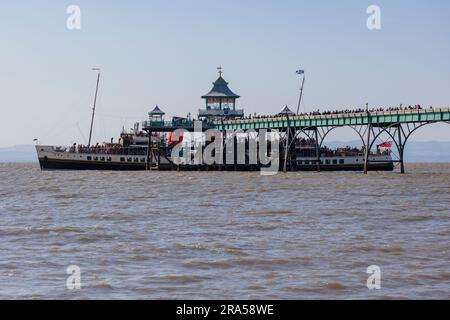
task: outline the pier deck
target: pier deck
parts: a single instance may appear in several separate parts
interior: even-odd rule
[[[387,125],[399,123],[409,123],[432,122],[450,121],[450,108],[444,109],[429,109],[415,110],[393,111],[353,113],[340,114],[320,115],[288,116],[277,116],[266,118],[260,118],[233,120],[223,121],[223,123],[216,123],[216,128],[220,130],[244,130],[253,129],[257,130],[262,129],[285,129],[288,127],[330,127],[360,125]]]

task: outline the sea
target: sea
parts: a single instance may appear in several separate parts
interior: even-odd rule
[[[24,164],[0,163],[0,299],[320,299],[450,299],[450,164],[407,164],[405,176],[396,172],[372,172],[367,175],[357,172],[314,172],[282,173],[272,176],[263,176],[256,172],[108,172],[86,171],[41,171],[37,163]]]

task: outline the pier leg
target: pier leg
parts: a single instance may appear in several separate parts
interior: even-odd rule
[[[151,171],[153,170],[152,166],[153,168],[153,162],[155,155],[154,156],[153,142],[151,142],[150,156],[149,163],[149,170]]]
[[[401,126],[400,124],[397,129],[398,130],[398,134],[399,144],[398,143],[399,149],[399,157],[400,162],[401,174],[405,174],[404,159],[404,146],[402,141]]]
[[[403,148],[400,155],[401,159],[400,165],[401,167],[401,174],[405,174],[405,168],[403,158]]]
[[[238,142],[237,135],[234,135],[233,138],[233,153],[234,167],[234,171],[237,171],[238,167],[238,162],[237,164],[238,156],[237,154],[238,150],[238,145],[237,147]]]
[[[153,157],[153,150],[151,150],[150,154],[149,169],[151,171],[152,171]]]
[[[320,150],[318,138],[318,128],[316,127],[314,131],[315,131],[315,144],[317,160],[317,171],[319,172],[321,171],[320,162],[321,161],[320,156]]]
[[[161,162],[161,147],[160,143],[158,143],[158,147],[157,162],[158,170],[159,170]]]
[[[150,160],[151,144],[151,133],[152,132],[148,131],[149,140],[148,141],[147,152],[146,165],[146,169],[147,171],[150,170]]]
[[[364,167],[364,174],[366,174],[368,173],[368,169],[370,150],[370,138],[371,130],[372,128],[370,123],[369,123],[367,128],[366,143],[365,148]]]
[[[283,172],[286,173],[287,171],[287,161],[289,145],[290,132],[290,128],[288,128],[287,131],[285,145],[284,163]]]

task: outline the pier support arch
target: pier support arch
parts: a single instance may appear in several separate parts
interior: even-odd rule
[[[406,145],[413,133],[414,133],[419,129],[427,125],[437,123],[435,122],[413,122],[411,123],[392,123],[384,126],[376,125],[368,125],[372,128],[370,128],[367,136],[368,136],[366,147],[367,153],[368,154],[382,134],[384,133],[388,135],[391,139],[398,151],[398,160],[393,160],[393,162],[398,162],[400,166],[400,173],[405,175],[405,160],[404,158]],[[369,159],[367,159],[367,163],[370,163]],[[363,173],[367,173],[366,169]],[[443,122],[449,124],[450,122]]]
[[[342,128],[342,126],[322,126],[300,127],[294,127],[286,127],[281,133],[281,139],[284,149],[283,167],[283,171],[287,171],[287,170],[292,164],[291,153],[293,144],[298,137],[303,134],[309,139],[315,142],[315,147],[317,159],[315,160],[317,164],[317,171],[321,171],[321,156],[320,151],[324,144],[325,140],[332,131],[338,128]],[[367,125],[351,125],[347,127],[349,127],[355,132],[361,141],[362,145],[365,146],[366,144],[364,138],[368,129]]]

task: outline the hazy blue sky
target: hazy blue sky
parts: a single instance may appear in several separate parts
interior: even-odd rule
[[[136,121],[145,120],[148,111],[157,104],[170,115],[196,114],[198,108],[205,106],[200,96],[208,92],[217,76],[217,66],[224,66],[224,78],[230,82],[231,89],[242,96],[238,103],[248,113],[276,113],[285,103],[295,109],[298,97],[299,80],[295,73],[297,68],[305,68],[307,75],[303,108],[307,110],[361,107],[367,102],[372,106],[420,104],[424,106],[450,107],[450,1],[353,0],[329,1],[199,1],[36,1],[2,1],[0,5],[0,103],[1,113],[0,146],[31,143],[34,137],[39,137],[40,143],[57,144],[86,143],[96,76],[90,67],[99,66],[103,69],[94,139],[102,141],[117,136],[122,126],[129,128]],[[435,125],[423,129],[414,137],[418,140],[450,140],[450,125]],[[372,4],[380,5],[382,12],[382,31],[369,31],[366,26],[366,8]],[[82,12],[81,30],[66,29],[66,9],[70,4],[80,5]],[[356,139],[348,130],[337,131],[330,139]]]

